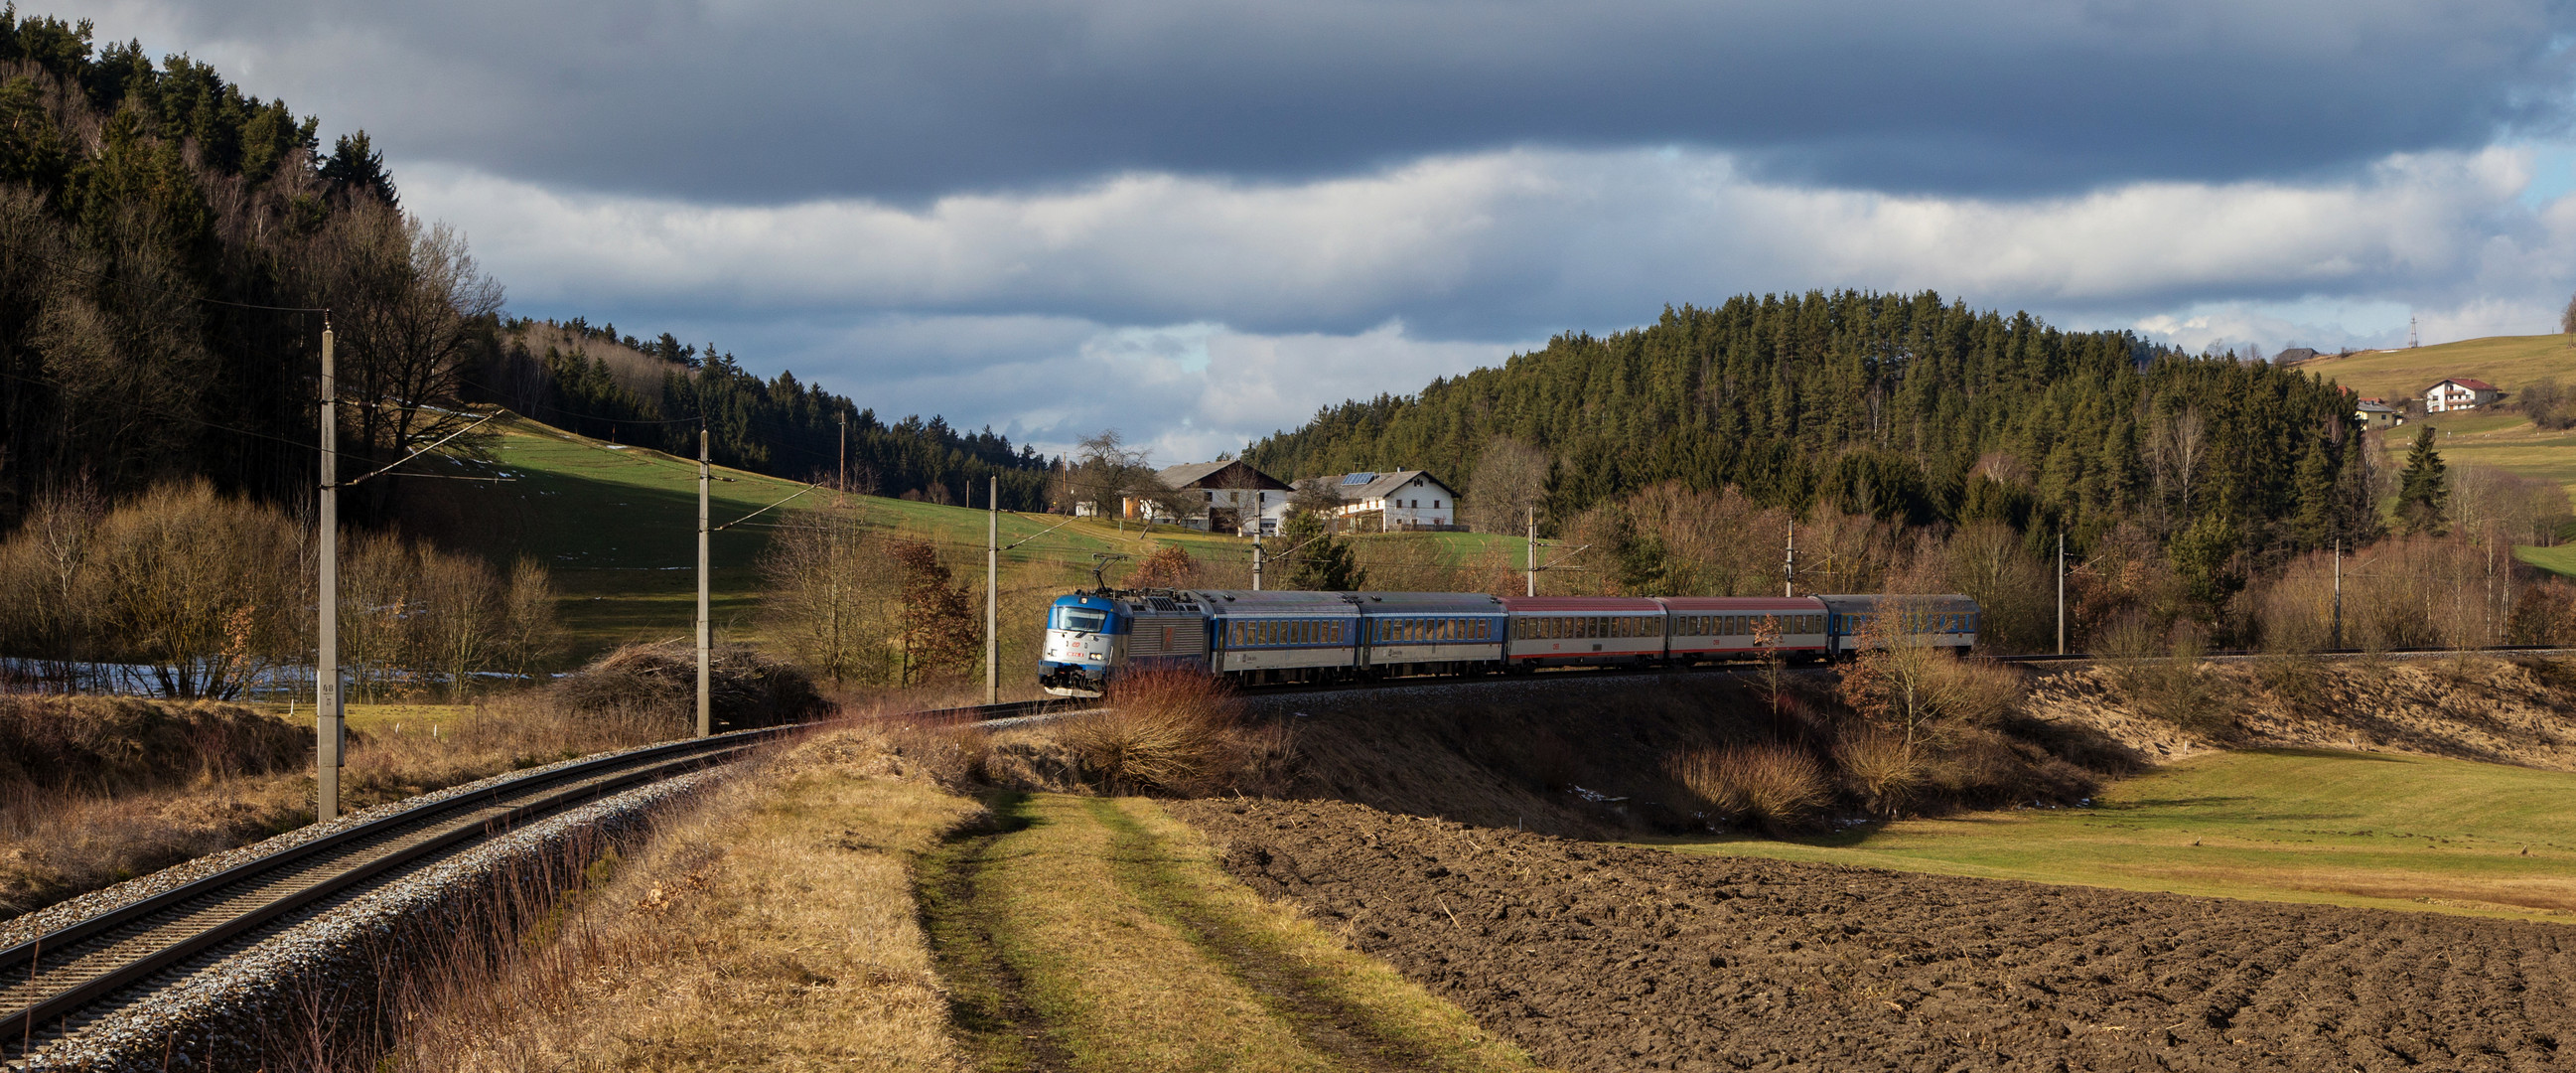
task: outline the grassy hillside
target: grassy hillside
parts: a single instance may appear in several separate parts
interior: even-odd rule
[[[2425,347],[2322,357],[2295,366],[2354,389],[2362,397],[2414,398],[2425,387],[2448,376],[2481,379],[2504,390],[2508,405],[2514,392],[2545,376],[2576,383],[2576,352],[2564,335],[2490,337]],[[2381,435],[2390,439],[2393,465],[2421,426],[2438,429],[2441,455],[2450,465],[2482,465],[2555,482],[2576,499],[2576,432],[2542,430],[2511,409],[2426,417]],[[2565,575],[2576,576],[2576,549],[2523,547],[2516,552],[2523,561]]]
[[[2576,791],[2576,774],[2446,759],[2318,751],[2270,750],[2206,755],[2118,784],[2090,809],[2020,811],[1876,825],[1821,838],[1781,841],[1747,837],[1676,845],[1687,852],[1733,853],[1919,871],[2243,898],[2558,918],[2576,914],[2576,839],[2565,822],[2564,805]]]
[[[695,594],[696,462],[659,451],[576,436],[532,419],[508,417],[491,452],[516,478],[508,483],[422,482],[439,539],[501,558],[524,554],[548,564],[564,597],[560,612],[579,657],[628,641],[682,638],[690,633]],[[1004,545],[1028,541],[1004,556],[1004,593],[1053,595],[1090,582],[1093,553],[1127,555],[1108,575],[1113,582],[1161,543],[1180,544],[1201,565],[1202,585],[1249,586],[1250,541],[1165,526],[1146,531],[1133,523],[1004,512],[1000,528]],[[748,637],[758,626],[759,557],[776,530],[767,526],[786,511],[822,501],[818,490],[747,525],[717,532],[711,537],[711,605],[720,632]],[[979,588],[987,521],[985,510],[875,497],[852,497],[868,522],[939,546],[961,578]],[[1519,537],[1428,533],[1373,536],[1361,540],[1364,565],[1464,567],[1496,557],[1518,564],[1524,543]],[[718,466],[710,515],[719,525],[798,492],[802,484]],[[1390,581],[1412,580],[1420,574],[1388,570]]]
[[[2576,381],[2576,349],[2570,349],[2566,335],[2491,337],[2417,348],[2367,352],[2348,356],[2325,356],[2293,366],[2354,389],[2361,397],[2414,397],[2429,385],[2448,376],[2481,379],[2509,393],[2543,376]]]

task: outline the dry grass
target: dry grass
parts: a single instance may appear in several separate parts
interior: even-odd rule
[[[974,802],[942,792],[898,738],[874,728],[827,731],[783,752],[758,773],[716,792],[700,811],[671,825],[617,875],[561,914],[550,941],[521,943],[497,963],[450,975],[409,1020],[413,1033],[377,1068],[421,1071],[656,1070],[952,1070],[960,1067],[947,1031],[947,1009],[915,912],[908,863],[947,831],[981,812]]]
[[[125,698],[0,696],[0,916],[24,912],[196,857],[246,844],[310,822],[313,816],[312,724],[292,722],[238,705]],[[627,708],[585,713],[553,705],[540,693],[491,697],[456,715],[353,735],[342,782],[344,808],[365,808],[539,764],[669,739],[682,730],[654,713]]]
[[[695,814],[672,821],[633,859],[566,869],[569,907],[501,915],[541,922],[503,935],[497,960],[460,951],[402,1022],[411,1034],[369,1068],[406,1071],[737,1070],[967,1070],[987,1049],[969,1028],[963,1050],[951,1012],[976,1002],[975,979],[940,979],[920,913],[943,929],[951,890],[970,900],[976,920],[995,922],[994,944],[1030,1022],[1006,1029],[1013,1049],[1038,1046],[1067,1055],[1077,1069],[1305,1071],[1341,1068],[1264,991],[1288,964],[1305,997],[1336,1005],[1381,1038],[1413,1051],[1420,1069],[1530,1069],[1526,1058],[1447,1005],[1285,908],[1269,905],[1222,874],[1213,846],[1145,800],[1056,795],[1022,802],[1007,824],[939,783],[968,776],[982,748],[972,732],[869,724],[822,732],[708,796]],[[1274,971],[1255,984],[1236,961],[1250,957]]]
[[[297,771],[308,761],[311,737],[291,724],[240,705],[85,696],[0,695],[0,915],[27,911],[167,865],[276,833],[309,816],[310,782]]]
[[[1674,776],[1721,815],[1752,822],[1775,834],[1807,827],[1832,800],[1831,786],[1823,768],[1810,753],[1790,745],[1770,743],[1684,752],[1674,763]]]

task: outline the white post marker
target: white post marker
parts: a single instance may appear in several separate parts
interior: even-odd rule
[[[1537,561],[1536,546],[1537,539],[1534,507],[1527,508],[1526,581],[1526,596],[1535,598],[1536,594]]]

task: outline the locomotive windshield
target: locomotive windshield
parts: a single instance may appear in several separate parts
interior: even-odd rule
[[[1060,607],[1055,609],[1056,620],[1052,628],[1085,633],[1102,633],[1107,623],[1108,615],[1106,611],[1072,607]]]

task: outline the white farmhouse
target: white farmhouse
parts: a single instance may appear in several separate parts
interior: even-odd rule
[[[1425,471],[1408,469],[1388,472],[1362,472],[1345,474],[1331,480],[1344,501],[1338,515],[1354,520],[1354,528],[1362,530],[1394,531],[1456,527],[1458,501],[1456,492]]]
[[[1188,509],[1179,517],[1171,517],[1149,501],[1132,498],[1125,500],[1126,515],[1217,532],[1250,535],[1257,525],[1264,533],[1275,531],[1274,511],[1284,509],[1291,492],[1290,486],[1236,459],[1171,466],[1158,472],[1157,477],[1167,487],[1182,493]]]
[[[2424,391],[2425,411],[2430,414],[2474,409],[2495,402],[2500,393],[2497,388],[2480,380],[2465,378],[2449,378],[2430,386]]]

